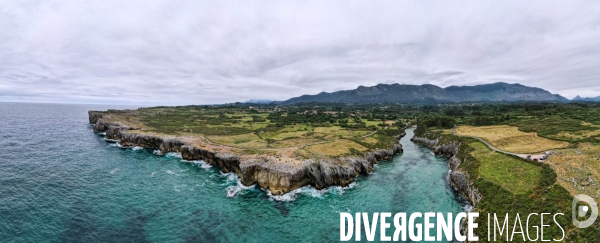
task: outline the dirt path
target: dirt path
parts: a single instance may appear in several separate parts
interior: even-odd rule
[[[361,136],[361,138],[365,138],[371,136],[377,132],[379,130],[376,130],[368,134]]]
[[[489,148],[494,151],[499,152],[504,154],[517,156],[522,158],[527,159],[527,156],[531,155],[531,159],[538,159],[538,160],[544,156],[546,154],[520,154],[502,150],[490,144],[490,143],[483,139],[478,137],[468,136],[461,136],[463,137],[467,137],[476,139],[483,143]]]

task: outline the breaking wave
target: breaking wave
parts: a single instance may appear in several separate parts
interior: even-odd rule
[[[195,160],[189,161],[191,160],[186,160],[182,159],[181,162],[191,163],[204,169],[207,170],[213,167],[213,166],[209,164],[203,160]]]
[[[109,146],[121,148],[123,148],[123,147],[119,142],[115,140],[115,141],[114,143],[110,143]]]
[[[274,195],[269,191],[267,190],[266,192],[270,199],[271,200],[282,202],[294,201],[297,197],[302,191],[302,188],[299,188],[292,191],[282,195]]]
[[[170,152],[164,155],[167,157],[176,158],[182,159],[182,157],[181,153],[174,152]]]
[[[226,189],[226,196],[230,198],[232,198],[239,194],[244,192],[248,190],[252,190],[256,188],[256,184],[255,184],[248,186],[243,185],[240,178],[236,174],[232,172],[226,173],[221,172],[221,176],[226,178],[226,182],[222,185],[229,185]],[[235,185],[231,185],[230,184],[234,182],[235,182]]]
[[[294,190],[285,194],[281,195],[273,195],[270,191],[266,190],[267,194],[271,200],[283,202],[294,201],[300,195],[308,196],[314,198],[324,198],[328,194],[334,194],[341,195],[347,190],[354,188],[358,184],[355,182],[351,182],[348,186],[344,187],[338,186],[333,186],[322,189],[317,189],[311,186],[305,186]]]
[[[114,139],[104,138],[101,139],[111,143],[118,143],[118,140]]]

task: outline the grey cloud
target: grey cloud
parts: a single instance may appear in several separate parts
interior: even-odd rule
[[[207,104],[241,101],[254,98],[281,100],[300,95],[354,88],[360,85],[374,85],[378,83],[434,84],[442,86],[469,85],[502,81],[540,87],[568,97],[600,95],[600,4],[593,1],[564,2],[560,1],[452,1],[248,1],[238,2],[216,1],[113,1],[109,0],[73,1],[4,1],[0,3],[0,49],[0,101],[87,102],[142,104]]]

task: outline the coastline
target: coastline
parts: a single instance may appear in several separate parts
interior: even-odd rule
[[[403,152],[402,147],[399,143],[387,149],[379,149],[375,151],[366,153],[362,156],[353,156],[333,158],[314,158],[303,160],[300,165],[291,165],[283,163],[278,163],[272,158],[256,156],[248,157],[239,156],[193,143],[181,137],[156,135],[137,132],[135,128],[119,122],[105,121],[102,112],[88,111],[89,121],[94,127],[94,132],[100,133],[104,132],[107,139],[114,139],[124,146],[136,146],[147,148],[159,149],[162,154],[172,152],[181,153],[182,158],[186,160],[202,160],[211,165],[217,165],[223,173],[235,172],[244,186],[249,186],[257,183],[262,189],[267,190],[274,195],[282,195],[307,185],[320,189],[332,186],[340,186],[345,187],[351,184],[359,174],[369,174],[373,169],[374,164],[384,161],[391,160],[394,155]],[[397,142],[406,135],[406,131],[396,136]]]

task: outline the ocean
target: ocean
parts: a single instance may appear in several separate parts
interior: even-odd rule
[[[449,168],[446,158],[434,156],[430,149],[411,143],[412,130],[400,141],[404,149],[404,153],[394,156],[392,161],[380,162],[371,174],[359,177],[348,188],[334,187],[318,190],[307,186],[283,196],[272,196],[256,186],[243,187],[235,174],[225,174],[201,161],[184,161],[178,154],[156,155],[153,150],[138,148],[123,148],[93,132],[88,120],[87,110],[121,109],[134,107],[94,105],[0,103],[0,242],[336,242],[340,240],[340,212],[451,212],[455,214],[469,209],[467,202],[449,186],[448,177]],[[238,191],[234,197],[227,197],[227,191]]]

